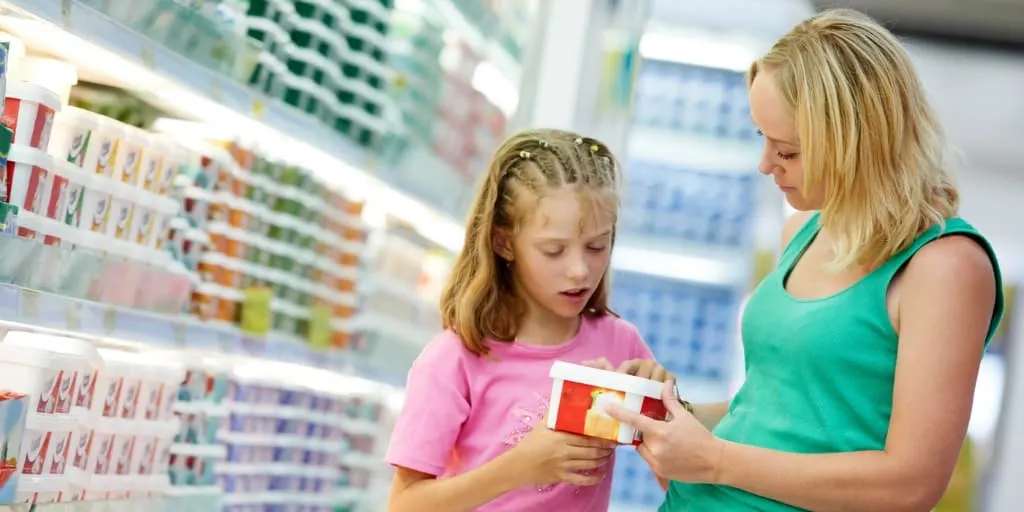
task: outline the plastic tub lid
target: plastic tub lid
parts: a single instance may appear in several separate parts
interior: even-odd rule
[[[573,382],[655,398],[661,398],[663,383],[630,375],[578,365],[562,361],[555,361],[550,371],[550,378]]]
[[[59,122],[65,122],[94,130],[100,125],[100,115],[88,110],[72,106],[66,106],[60,113],[55,120]]]
[[[54,92],[40,85],[22,82],[12,82],[7,84],[6,91],[6,96],[10,98],[37,103],[45,106],[55,111],[60,111],[62,103],[60,97]]]
[[[34,348],[5,343],[0,343],[0,363],[13,363],[24,366],[42,368],[50,368],[55,362],[52,353]]]
[[[42,350],[58,353],[99,363],[99,356],[95,347],[87,341],[75,338],[50,334],[43,334],[24,331],[10,331],[4,338],[3,344]]]
[[[50,170],[54,168],[54,163],[53,159],[49,154],[42,150],[23,145],[11,145],[7,159],[18,163],[22,163]]]

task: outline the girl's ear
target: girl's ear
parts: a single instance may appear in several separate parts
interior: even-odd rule
[[[507,262],[513,261],[514,255],[510,238],[508,235],[507,231],[500,229],[495,229],[492,235],[492,246],[496,254]]]

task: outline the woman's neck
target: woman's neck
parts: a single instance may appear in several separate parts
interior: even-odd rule
[[[580,317],[568,318],[555,315],[548,311],[541,311],[536,307],[530,307],[521,320],[516,337],[517,342],[531,345],[548,346],[558,345],[570,340],[576,335],[580,327]]]

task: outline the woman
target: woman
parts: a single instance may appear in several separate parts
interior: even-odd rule
[[[665,398],[676,419],[662,423],[615,408],[613,414],[643,430],[644,441],[639,450],[658,476],[672,480],[662,511],[929,511],[944,493],[962,445],[972,406],[973,391],[983,351],[1003,312],[999,269],[990,244],[957,215],[958,195],[944,157],[944,139],[907,53],[890,33],[861,13],[833,9],[801,22],[750,68],[748,83],[753,120],[766,140],[759,172],[773,179],[792,206],[801,211],[785,224],[779,264],[751,296],[741,322],[747,380],[730,403],[698,405],[676,402],[668,385]]]

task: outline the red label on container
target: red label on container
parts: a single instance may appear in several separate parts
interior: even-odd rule
[[[618,441],[621,423],[607,414],[604,409],[611,404],[625,405],[626,393],[590,385],[567,381],[564,381],[559,399],[555,426],[555,430],[593,437]],[[653,419],[664,420],[667,416],[667,410],[660,399],[644,397],[640,409],[640,413]],[[638,443],[639,439],[634,439],[634,444]]]
[[[48,196],[45,200],[45,206],[42,211],[48,218],[63,220],[61,216],[64,212],[65,193],[68,186],[68,181],[66,177],[54,173],[51,177],[50,183],[48,187],[49,191]]]
[[[46,169],[39,167],[31,167],[32,171],[24,199],[23,205],[25,209],[34,213],[42,214],[46,213],[44,209],[46,208],[44,197],[46,194],[46,183],[47,173]],[[21,198],[13,198],[15,203]]]
[[[28,135],[29,147],[45,150],[48,143],[54,115],[54,111],[43,105],[29,103],[36,108],[34,123],[30,126],[31,131]],[[14,143],[23,145],[26,134],[18,129],[22,100],[15,98],[5,98],[2,122],[12,129],[14,133]],[[22,130],[26,129],[23,124]]]

